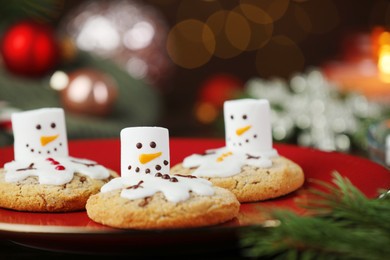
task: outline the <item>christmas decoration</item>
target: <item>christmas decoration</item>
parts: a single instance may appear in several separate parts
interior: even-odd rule
[[[222,108],[225,101],[234,97],[242,91],[243,86],[243,82],[236,77],[232,75],[228,74],[217,74],[208,78],[200,88],[199,93],[200,101],[210,103],[218,108]]]
[[[220,73],[212,76],[205,80],[205,81],[201,86],[199,90],[199,95],[195,111],[196,116],[197,120],[205,124],[211,123],[218,117],[223,106],[224,101],[235,98],[242,92],[244,84],[241,80],[234,76],[229,74],[224,74]]]
[[[117,98],[117,84],[113,78],[107,74],[95,69],[85,68],[78,69],[68,74],[68,75],[60,71],[54,73],[51,79],[51,86],[54,88],[59,90],[61,102],[65,110],[73,113],[103,117],[109,115],[112,111]]]
[[[16,23],[9,27],[5,32],[2,39],[1,48],[1,52],[5,66],[11,72],[18,75],[32,77],[37,77],[46,74],[56,66],[58,61],[58,45],[52,28],[47,24],[38,23],[34,21],[24,20]]]
[[[372,123],[390,115],[390,104],[381,104],[371,101],[363,95],[352,92],[342,94],[339,89],[325,78],[320,70],[313,68],[305,74],[297,74],[288,81],[277,79],[264,80],[259,78],[254,78],[248,81],[245,87],[244,95],[256,98],[265,98],[269,100],[272,106],[273,132],[274,139],[278,141],[298,143],[298,145],[315,147],[326,151],[350,151],[354,148],[365,150],[367,145],[366,136],[368,126]]]
[[[115,80],[117,88],[117,94],[110,116],[93,116],[80,113],[73,113],[66,111],[66,120],[69,139],[90,138],[98,138],[117,137],[121,129],[125,127],[137,125],[155,125],[159,120],[161,113],[161,101],[156,89],[141,80],[137,80],[133,78],[111,61],[105,60],[85,52],[79,51],[74,61],[66,67],[62,67],[63,71],[67,71],[66,76],[83,68],[89,68],[97,71],[101,74],[106,74],[111,76]],[[52,88],[50,81],[52,77],[34,78],[14,77],[0,67],[0,96],[2,100],[6,100],[9,104],[21,110],[21,111],[45,107],[62,107],[61,92]],[[3,140],[11,144],[10,140],[8,137]],[[3,133],[0,128],[0,135]]]
[[[319,183],[321,187],[308,191],[315,198],[307,207],[310,211],[312,216],[299,216],[289,211],[280,209],[269,213],[273,219],[269,223],[271,227],[249,227],[240,231],[240,244],[243,250],[243,254],[250,257],[272,259],[381,259],[386,258],[390,253],[388,245],[390,241],[390,226],[387,220],[390,209],[389,191],[379,191],[380,195],[377,199],[369,199],[347,179],[342,177],[336,172],[333,176],[333,185],[329,183]]]
[[[221,101],[227,98],[264,98],[269,100],[272,108],[272,123],[273,139],[276,141],[297,144],[303,146],[308,146],[328,151],[354,152],[371,156],[366,152],[371,150],[368,135],[369,127],[377,122],[390,117],[390,104],[372,100],[362,94],[355,92],[342,92],[339,87],[327,79],[321,70],[312,67],[305,73],[297,73],[289,79],[276,78],[266,79],[254,77],[247,81],[242,89],[238,88],[233,95],[224,96],[224,91],[229,92],[229,88],[224,89],[215,87],[219,84],[205,84],[200,93],[199,100],[195,106],[196,118],[200,123],[213,125],[217,136],[224,136],[218,132],[224,131],[223,125]]]
[[[1,50],[4,62],[0,69],[0,97],[14,107],[18,107],[21,111],[45,107],[63,107],[66,112],[68,134],[70,139],[117,137],[122,128],[134,125],[154,125],[159,119],[161,111],[161,100],[152,84],[143,78],[130,74],[124,65],[119,63],[113,56],[99,54],[93,50],[80,48],[78,37],[71,33],[83,28],[86,21],[78,17],[82,24],[71,25],[73,10],[69,9],[67,18],[58,15],[64,4],[62,0],[38,0],[33,3],[29,1],[5,3],[0,13],[5,14],[8,9],[7,20],[0,22],[3,36]],[[100,29],[104,30],[107,21],[117,29],[122,27],[121,36],[128,32],[127,39],[133,39],[135,44],[144,41],[145,46],[137,45],[131,51],[147,61],[150,66],[160,66],[164,49],[164,23],[153,9],[139,5],[129,1],[120,2],[116,1],[92,1],[88,3],[103,8],[94,13],[97,9],[88,9],[86,0],[83,14],[91,14],[87,27],[94,23],[103,21],[103,25],[92,28],[92,36],[96,35],[107,41],[113,40],[110,34],[101,34]],[[0,144],[12,144],[12,135],[8,133],[4,123],[0,129]],[[130,50],[122,46],[116,50],[116,58],[128,57]],[[132,67],[142,72],[144,68],[141,61],[133,58]],[[116,6],[115,12],[105,13],[104,4]],[[54,88],[55,77],[62,85],[62,89]],[[168,76],[169,73],[162,72],[166,67],[161,69],[163,77]],[[14,26],[10,26],[10,21],[17,21]],[[77,4],[82,11],[83,4]],[[153,38],[147,39],[148,33]],[[118,43],[123,44],[122,38]],[[91,39],[92,45],[96,43]],[[78,12],[74,9],[74,15]]]
[[[132,76],[137,79],[142,79],[155,86],[162,86],[172,73],[172,65],[165,51],[165,45],[168,28],[165,21],[160,13],[155,9],[140,1],[127,0],[115,1],[109,1],[102,0],[98,1],[87,1],[79,5],[74,9],[69,11],[66,17],[61,21],[59,28],[59,33],[73,39],[75,44],[80,50],[92,53],[102,58],[113,61]]]

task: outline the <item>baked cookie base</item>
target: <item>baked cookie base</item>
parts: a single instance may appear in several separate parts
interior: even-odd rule
[[[263,168],[246,165],[242,167],[240,174],[228,177],[204,177],[215,185],[232,191],[236,196],[240,203],[262,201],[286,195],[300,188],[304,182],[304,173],[301,167],[294,162],[282,156],[272,158],[273,165],[269,168]],[[190,175],[194,172],[195,168],[184,168],[181,163],[172,167],[171,174]]]
[[[5,182],[5,173],[4,169],[0,169],[0,207],[19,211],[40,212],[65,212],[85,210],[85,204],[90,196],[99,192],[101,187],[111,179],[119,175],[115,172],[110,170],[110,177],[102,180],[94,179],[78,173],[75,174],[71,182],[63,185],[47,185],[39,184],[37,177],[29,177],[19,182]]]
[[[211,196],[203,196],[190,192],[190,198],[182,202],[174,203],[166,200],[162,193],[158,192],[152,196],[143,199],[129,200],[120,196],[121,189],[105,193],[99,193],[90,197],[86,205],[87,215],[93,220],[101,224],[117,228],[128,229],[163,229],[186,228],[215,225],[225,222],[234,218],[238,215],[240,204],[234,195],[229,191],[215,186],[215,193]]]

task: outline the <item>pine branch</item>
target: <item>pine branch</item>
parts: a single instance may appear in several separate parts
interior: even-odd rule
[[[17,21],[21,19],[30,18],[38,21],[45,22],[51,22],[59,17],[64,8],[64,0],[33,0],[35,1],[27,0],[20,0],[16,1],[7,1],[4,3],[2,3],[2,7],[0,9],[0,15],[2,19],[1,23],[11,23]]]
[[[250,227],[241,232],[240,241],[245,255],[256,257],[299,259],[382,259],[390,254],[390,225],[388,219],[390,208],[390,200],[385,198],[379,199],[369,199],[346,179],[336,172],[333,177],[334,186],[326,183],[319,183],[323,188],[327,188],[328,192],[318,189],[309,191],[318,199],[305,206],[317,215],[311,216],[299,216],[292,212],[284,210],[276,210],[272,213],[274,218],[279,220],[281,224],[276,227],[269,228],[259,227]]]

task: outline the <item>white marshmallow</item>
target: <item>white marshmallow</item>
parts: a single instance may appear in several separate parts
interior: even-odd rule
[[[226,146],[232,151],[247,153],[260,154],[268,156],[272,156],[276,154],[276,152],[273,148],[271,119],[270,114],[270,106],[268,100],[264,99],[237,99],[237,100],[224,101],[224,114],[225,130]]]
[[[55,156],[64,157],[68,156],[68,151],[67,136],[64,112],[62,108],[42,108],[33,110],[21,112],[16,112],[11,115],[12,125],[14,137],[14,156],[16,161],[30,161],[34,158]]]
[[[162,174],[169,174],[170,167],[169,134],[168,129],[160,127],[129,127],[121,130],[120,134],[121,142],[121,176],[123,177],[130,176],[135,173],[148,173],[154,176],[158,172]]]

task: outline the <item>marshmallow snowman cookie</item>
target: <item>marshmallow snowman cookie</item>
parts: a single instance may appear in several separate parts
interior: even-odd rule
[[[225,101],[224,106],[225,138],[226,146],[221,148],[207,150],[204,154],[193,154],[187,157],[180,163],[172,167],[171,172],[175,174],[200,177],[207,179],[216,185],[230,190],[235,194],[240,202],[249,202],[260,201],[278,197],[287,194],[296,190],[302,186],[304,182],[304,174],[302,168],[294,162],[280,155],[273,147],[270,111],[270,106],[268,100],[264,99],[239,99],[233,100]]]
[[[113,179],[101,188],[101,192],[90,197],[87,202],[86,207],[88,216],[96,222],[113,227],[128,229],[167,229],[215,225],[235,218],[238,214],[240,205],[234,194],[225,189],[215,186],[207,180],[193,176],[170,175],[169,134],[167,128],[157,127],[130,127],[122,130],[120,134],[121,142],[121,176]]]
[[[62,108],[42,108],[34,110],[13,113],[11,117],[14,140],[14,160],[4,164],[4,168],[0,170],[0,207],[22,211],[41,212],[62,212],[84,210],[86,202],[89,196],[98,192],[103,185],[118,174],[91,160],[68,156],[68,146],[64,112]]]

